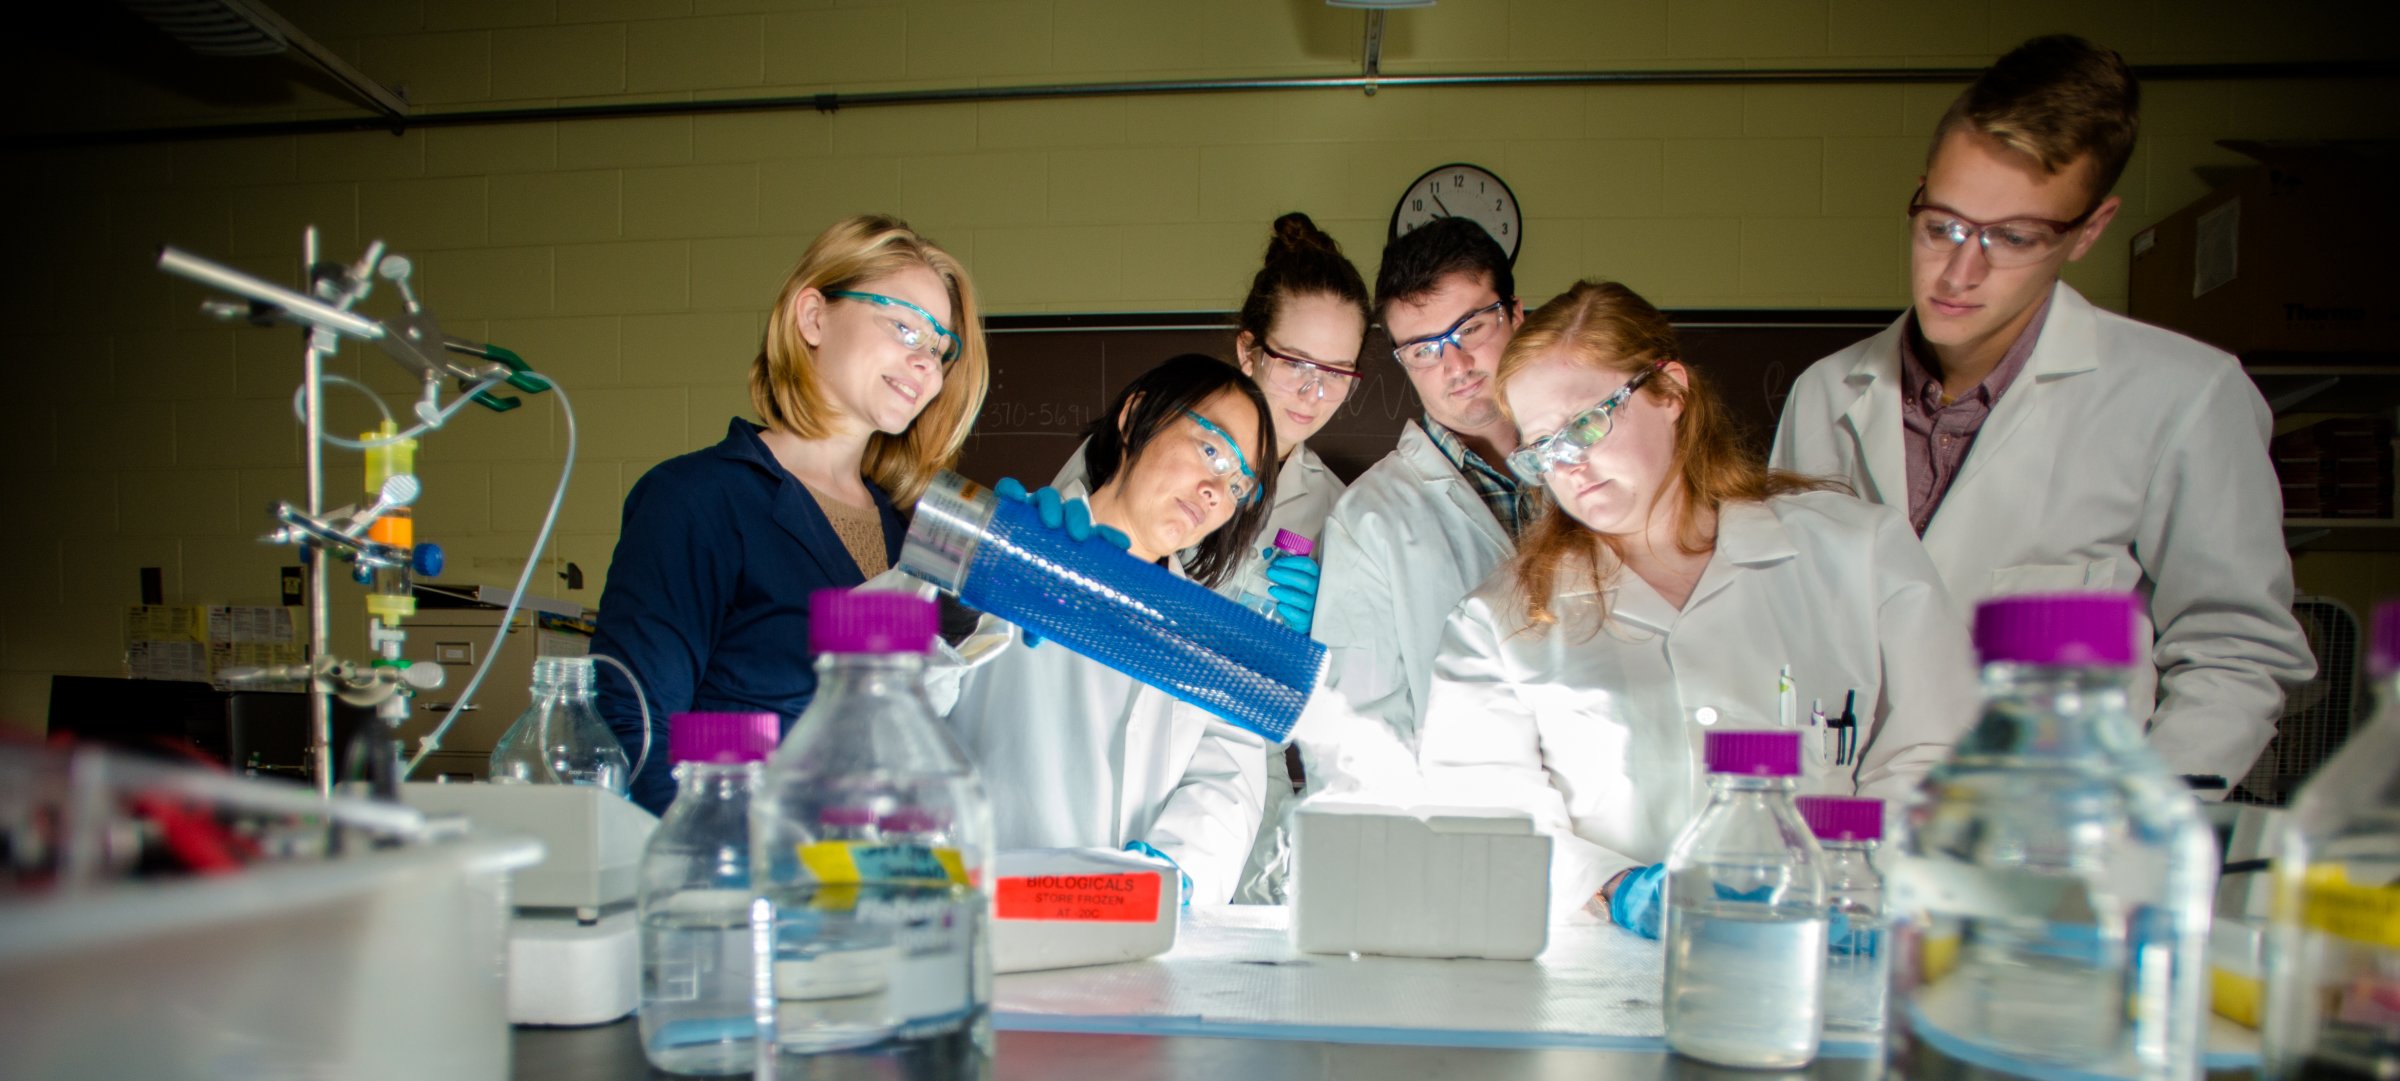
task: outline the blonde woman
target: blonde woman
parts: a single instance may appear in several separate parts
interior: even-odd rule
[[[958,260],[893,217],[857,216],[835,223],[811,244],[778,295],[748,382],[753,409],[764,424],[736,417],[719,444],[660,463],[635,484],[627,498],[592,650],[624,660],[640,676],[650,700],[650,756],[630,788],[637,804],[661,812],[675,793],[665,754],[668,715],[683,711],[767,710],[792,720],[814,696],[815,673],[806,649],[811,591],[859,585],[892,565],[906,530],[901,514],[955,458],[987,391],[987,357],[973,287]],[[600,710],[632,754],[642,743],[640,712],[627,685],[612,672],[601,679]]]
[[[1554,839],[1553,909],[1560,916],[1599,902],[1620,925],[1655,938],[1660,860],[1706,794],[1698,751],[1703,730],[1805,724],[1812,699],[1837,716],[1850,701],[1857,723],[1853,741],[1824,728],[1805,733],[1803,792],[1896,797],[1943,756],[1971,719],[1975,695],[1964,625],[1905,518],[1814,480],[1765,469],[1739,440],[1721,399],[1683,358],[1665,316],[1622,284],[1584,282],[1530,315],[1506,348],[1495,375],[1520,442],[1508,465],[1546,498],[1514,557],[1455,609],[1445,625],[1417,750],[1427,785],[1443,800],[1523,806]],[[1797,711],[1779,707],[1779,675],[1788,665]]]

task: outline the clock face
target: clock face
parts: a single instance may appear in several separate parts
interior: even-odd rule
[[[1512,191],[1499,177],[1479,166],[1455,162],[1429,170],[1411,183],[1401,196],[1390,221],[1389,239],[1395,239],[1433,220],[1444,217],[1465,217],[1480,223],[1498,242],[1513,263],[1522,242],[1522,214]]]

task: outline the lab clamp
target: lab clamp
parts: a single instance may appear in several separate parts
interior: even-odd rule
[[[306,292],[297,292],[167,245],[156,262],[162,271],[241,298],[204,302],[203,313],[263,327],[295,326],[305,330],[304,373],[307,497],[304,507],[281,501],[270,509],[277,524],[266,541],[296,546],[308,571],[309,662],[227,673],[232,682],[299,682],[311,685],[311,757],[319,791],[329,794],[335,773],[331,745],[331,698],[376,711],[380,731],[358,736],[370,749],[366,773],[376,796],[396,799],[402,774],[397,735],[414,693],[439,688],[446,678],[441,666],[404,659],[402,619],[414,615],[413,575],[439,575],[443,561],[439,546],[415,541],[411,506],[422,490],[412,468],[417,436],[438,427],[470,401],[500,413],[517,408],[520,400],[491,393],[500,382],[530,394],[551,388],[509,349],[447,336],[411,289],[412,261],[373,240],[354,264],[319,260],[317,231],[311,225],[302,238]],[[368,504],[324,508],[324,364],[345,336],[372,344],[421,380],[416,426],[400,433],[390,421],[360,442],[341,441],[366,453]],[[327,560],[349,563],[353,580],[368,588],[368,639],[375,656],[363,665],[328,653]],[[392,319],[377,319],[352,310],[371,294],[376,276],[392,283],[402,295],[404,312]],[[440,400],[443,380],[455,380],[458,394],[447,406]]]

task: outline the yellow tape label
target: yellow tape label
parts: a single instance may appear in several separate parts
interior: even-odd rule
[[[2345,940],[2400,950],[2400,885],[2366,886],[2352,883],[2341,864],[2323,864],[2308,868],[2302,885],[2302,922],[2307,927]]]
[[[958,850],[916,844],[850,841],[821,841],[796,846],[801,865],[820,883],[828,885],[853,885],[872,882],[945,882],[956,885],[971,885],[963,860]]]

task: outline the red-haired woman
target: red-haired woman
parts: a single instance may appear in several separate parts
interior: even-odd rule
[[[1618,924],[1655,936],[1661,860],[1706,795],[1699,753],[1705,729],[1807,725],[1812,700],[1838,717],[1847,701],[1857,720],[1854,752],[1830,729],[1805,729],[1801,792],[1896,797],[1943,756],[1971,721],[1976,697],[1965,626],[1904,517],[1805,477],[1766,470],[1740,441],[1721,399],[1681,354],[1671,326],[1657,309],[1621,284],[1585,282],[1531,314],[1510,343],[1496,373],[1521,443],[1508,462],[1528,483],[1540,483],[1549,503],[1522,538],[1517,556],[1456,608],[1447,623],[1417,748],[1428,786],[1442,799],[1523,806],[1554,839],[1553,912],[1605,905]],[[1778,687],[1788,666],[1796,711]]]

